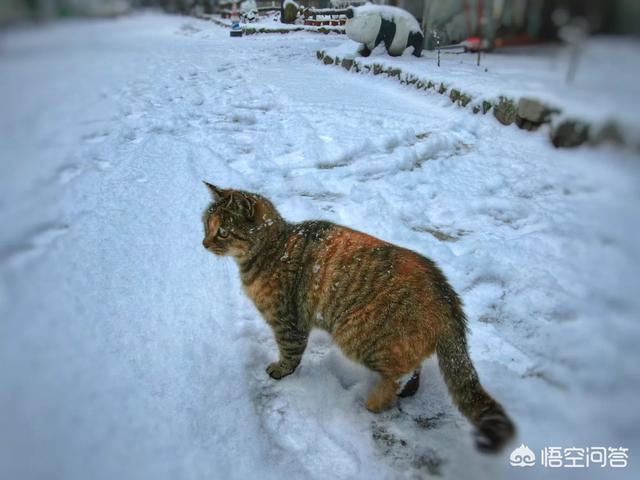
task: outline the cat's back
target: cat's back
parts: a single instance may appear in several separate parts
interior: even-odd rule
[[[299,285],[303,287],[309,314],[321,323],[333,324],[334,320],[355,305],[367,305],[371,308],[381,302],[380,308],[389,303],[397,300],[398,295],[405,297],[402,301],[413,301],[424,295],[425,291],[432,282],[434,273],[438,276],[438,270],[432,262],[417,253],[390,243],[365,233],[335,224],[324,224],[323,235],[316,237],[312,234],[307,239],[307,248],[304,257],[300,262],[301,281]],[[304,228],[311,232],[318,227],[312,222]]]
[[[387,281],[391,284],[408,286],[412,285],[417,290],[421,290],[430,285],[436,285],[446,294],[450,294],[450,288],[444,274],[432,260],[412,250],[396,245],[360,231],[326,221],[308,221],[294,225],[286,247],[284,256],[301,275],[305,280],[313,280],[314,290],[326,292],[331,289],[335,290],[338,283],[360,279],[362,286],[369,286],[374,290],[379,290],[382,282]]]

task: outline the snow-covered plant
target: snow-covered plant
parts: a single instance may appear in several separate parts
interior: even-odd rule
[[[286,23],[290,24],[295,23],[298,16],[300,10],[300,6],[293,0],[284,0],[282,8],[282,15],[281,19],[282,23]]]
[[[258,20],[258,10],[257,5],[255,0],[244,0],[240,7],[240,12],[241,16],[245,21],[252,22]]]

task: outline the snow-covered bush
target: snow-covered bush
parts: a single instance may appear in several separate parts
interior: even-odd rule
[[[295,1],[291,0],[285,0],[283,6],[283,13],[281,19],[282,23],[286,23],[290,24],[295,22],[298,16],[298,13],[300,9],[299,5]]]
[[[250,22],[256,21],[258,18],[258,10],[257,5],[255,0],[244,0],[240,7],[240,14],[243,20]]]

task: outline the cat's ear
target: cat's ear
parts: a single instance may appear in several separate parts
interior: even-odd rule
[[[203,182],[207,188],[208,188],[211,193],[214,200],[214,201],[218,201],[223,195],[223,190],[205,181],[203,181]]]
[[[237,202],[239,206],[241,212],[244,217],[248,220],[254,220],[255,214],[256,200],[249,196],[242,194],[241,195]]]

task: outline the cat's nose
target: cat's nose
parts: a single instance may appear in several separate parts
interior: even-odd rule
[[[210,246],[210,244],[206,238],[202,241],[203,248],[208,249]]]

